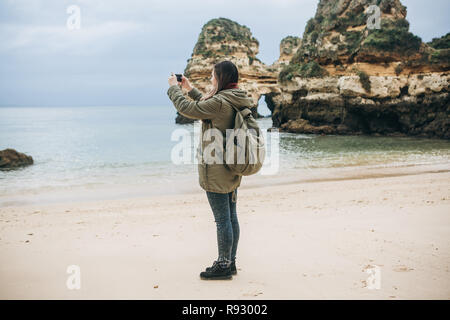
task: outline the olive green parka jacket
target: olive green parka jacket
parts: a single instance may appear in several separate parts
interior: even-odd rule
[[[202,129],[199,144],[197,151],[199,182],[200,186],[206,191],[221,193],[226,193],[233,192],[233,201],[235,201],[235,195],[234,190],[240,186],[242,176],[234,174],[223,164],[218,163],[208,164],[201,157],[202,151],[213,141],[203,141],[205,132],[208,128],[217,128],[222,134],[225,140],[226,134],[226,129],[233,129],[236,112],[230,104],[233,104],[236,108],[240,109],[253,107],[253,100],[247,95],[246,91],[239,89],[229,89],[221,90],[212,97],[206,100],[200,101],[202,94],[198,89],[194,88],[187,95],[194,100],[192,102],[183,95],[180,85],[173,85],[168,88],[167,94],[180,114],[191,119],[198,119],[202,120]]]

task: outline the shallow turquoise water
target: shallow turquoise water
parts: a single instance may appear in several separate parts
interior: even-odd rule
[[[34,107],[0,108],[0,150],[11,147],[34,157],[35,165],[12,171],[0,171],[0,205],[17,195],[36,195],[43,191],[48,192],[79,188],[88,188],[119,186],[146,186],[146,192],[158,191],[162,193],[166,190],[176,188],[180,181],[188,181],[196,183],[196,164],[174,165],[171,160],[171,150],[179,142],[170,140],[174,130],[182,128],[192,134],[194,125],[178,125],[174,123],[175,113],[174,108],[170,106],[159,107],[52,107],[48,108]],[[450,163],[450,141],[416,138],[353,136],[326,136],[280,133],[279,138],[280,163],[277,175],[290,175],[297,170],[357,166],[388,166],[441,163]],[[271,127],[270,117],[258,120],[263,130]],[[268,135],[267,142],[271,141]]]

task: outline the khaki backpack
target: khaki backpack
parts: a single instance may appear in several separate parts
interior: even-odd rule
[[[250,109],[246,108],[240,110],[224,97],[234,109],[236,112],[234,124],[234,129],[226,129],[226,138],[224,142],[225,147],[224,158],[224,165],[237,175],[248,176],[252,175],[258,172],[261,168],[265,159],[266,149],[264,138],[256,120],[254,118]]]

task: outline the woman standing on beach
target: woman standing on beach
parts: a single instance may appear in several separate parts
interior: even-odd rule
[[[202,120],[202,128],[199,148],[197,152],[199,179],[200,185],[205,191],[214,216],[217,230],[218,257],[211,267],[200,273],[201,279],[231,279],[233,274],[236,274],[236,254],[240,231],[236,211],[237,189],[240,185],[242,176],[233,174],[224,164],[210,164],[204,162],[203,155],[198,151],[203,151],[212,141],[202,141],[206,130],[213,128],[218,129],[225,138],[227,129],[233,129],[236,112],[233,108],[251,108],[254,104],[245,91],[238,89],[238,82],[239,76],[237,67],[230,61],[225,61],[215,64],[211,75],[212,90],[204,97],[201,92],[192,86],[187,78],[183,76],[181,83],[177,82],[177,77],[173,73],[168,80],[170,86],[167,92],[169,97],[180,114],[188,118]],[[181,87],[186,90],[193,101],[189,101],[182,93]]]

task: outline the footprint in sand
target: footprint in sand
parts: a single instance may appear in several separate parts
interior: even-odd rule
[[[361,288],[366,288],[367,286],[367,281],[365,280],[361,280],[361,284],[362,284]]]
[[[250,293],[244,293],[243,296],[257,296],[263,294],[263,292],[254,292]]]
[[[393,271],[398,272],[408,272],[414,270],[413,268],[410,268],[404,265],[398,265],[393,268]]]
[[[379,264],[376,265],[368,264],[362,268],[362,272],[366,272],[366,270],[372,269],[374,268],[384,266]],[[373,260],[370,261],[373,262]]]

